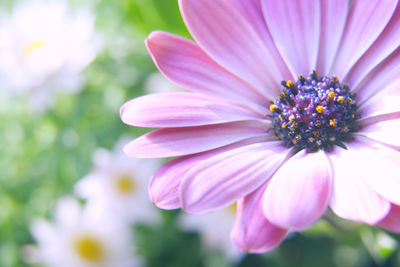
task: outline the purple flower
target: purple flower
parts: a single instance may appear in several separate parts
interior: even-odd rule
[[[154,94],[133,99],[120,109],[123,122],[133,126],[161,128],[140,137],[125,146],[125,152],[132,157],[176,157],[163,165],[152,178],[150,193],[152,201],[160,208],[169,209],[181,208],[190,213],[203,213],[226,207],[237,201],[237,216],[231,237],[241,249],[252,252],[264,252],[278,245],[284,238],[288,230],[301,230],[315,223],[329,206],[339,217],[372,225],[377,224],[388,230],[400,232],[400,139],[397,134],[400,126],[400,7],[397,0],[353,0],[351,6],[347,0],[180,0],[180,7],[185,22],[195,42],[162,32],[153,32],[146,41],[150,55],[162,73],[172,81],[190,91]]]

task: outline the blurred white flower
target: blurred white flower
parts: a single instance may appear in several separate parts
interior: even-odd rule
[[[239,260],[244,254],[244,253],[235,246],[230,237],[231,230],[234,224],[236,212],[236,205],[232,205],[224,209],[209,213],[200,215],[195,215],[186,213],[182,215],[180,222],[183,228],[190,231],[198,231],[202,237],[205,245],[211,249],[220,250],[232,262]]]
[[[159,72],[155,72],[149,75],[148,75],[144,85],[145,92],[148,94],[157,93],[168,92],[180,91],[184,90],[182,89],[170,81],[160,73]]]
[[[122,151],[122,147],[127,143],[122,139],[117,144],[113,152],[103,149],[96,150],[93,157],[93,162],[94,166],[93,171],[79,181],[75,187],[75,191],[79,196],[88,200],[88,204],[101,208],[105,213],[114,215],[127,222],[131,223],[140,221],[149,223],[158,219],[158,211],[149,199],[148,192],[148,186],[151,177],[161,164],[158,160],[137,159],[129,158]]]
[[[34,0],[23,2],[15,7],[11,16],[0,18],[0,81],[3,88],[12,93],[27,95],[30,105],[35,109],[40,111],[51,105],[53,93],[58,91],[71,92],[77,91],[82,87],[83,79],[81,72],[94,58],[97,54],[99,45],[93,31],[94,23],[94,16],[85,9],[72,14],[68,9],[67,3],[63,0]]]
[[[102,217],[98,210],[86,207],[82,209],[76,199],[69,197],[64,197],[58,201],[55,212],[55,221],[51,223],[42,219],[38,219],[32,224],[31,231],[37,242],[38,246],[36,250],[32,249],[27,250],[26,253],[37,253],[37,256],[29,255],[28,259],[36,259],[41,263],[51,267],[128,267],[139,266],[139,260],[133,257],[133,247],[128,225],[120,223],[109,216]]]

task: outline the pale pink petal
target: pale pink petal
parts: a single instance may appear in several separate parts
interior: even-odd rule
[[[248,22],[230,1],[222,0],[180,0],[181,13],[190,32],[196,41],[204,50],[209,55],[219,64],[234,74],[250,83],[269,96],[273,99],[280,93],[280,83],[286,70],[280,70],[278,66],[273,62],[274,58],[272,55],[273,51],[268,50],[263,41]]]
[[[196,165],[209,158],[221,153],[243,146],[259,142],[264,142],[268,140],[264,137],[262,138],[255,138],[249,139],[229,145],[216,149],[196,154],[179,157],[169,161],[161,166],[152,178],[149,189],[150,197],[154,204],[163,209],[176,209],[181,207],[179,196],[179,187],[182,180],[188,171],[189,171]]]
[[[287,63],[292,73],[295,77],[300,74],[307,74],[316,68],[318,52],[321,18],[321,10],[319,0],[294,0],[288,1],[262,0],[262,6],[265,19],[272,36],[282,56]]]
[[[317,72],[323,74],[328,75],[339,45],[343,32],[348,12],[349,6],[349,0],[321,0],[321,25],[320,40],[317,69]]]
[[[343,78],[360,57],[362,56],[378,37],[381,33],[390,19],[397,5],[397,0],[388,0],[384,1],[380,0],[354,0],[351,6],[340,47],[331,73],[336,74],[339,78]]]
[[[240,12],[242,16],[246,19],[251,26],[259,36],[261,38],[269,38],[270,42],[272,42],[271,46],[275,47],[270,36],[265,36],[270,34],[265,23],[261,7],[261,2],[258,0],[230,0],[232,5],[236,6],[238,12]]]
[[[361,58],[353,68],[346,76],[346,82],[353,87],[357,85],[366,75],[370,71],[382,61],[395,50],[398,46],[400,42],[400,5],[398,5],[390,21],[386,26],[384,30],[377,40],[373,44]]]
[[[185,174],[202,159],[194,156],[187,156],[174,159],[162,165],[154,175],[151,181],[149,191],[151,201],[158,207],[162,209],[177,209],[181,207],[179,196],[179,186]]]
[[[367,75],[357,86],[352,88],[357,95],[358,106],[362,106],[369,99],[373,97],[380,92],[385,91],[385,88],[390,85],[400,77],[400,49],[398,49],[390,55]]]
[[[364,176],[362,171],[371,162],[365,162],[360,158],[363,155],[357,150],[363,144],[356,144],[352,143],[347,145],[350,149],[346,150],[338,147],[329,155],[332,162],[334,174],[332,197],[330,202],[330,206],[334,213],[341,217],[346,219],[358,221],[369,224],[375,224],[387,214],[390,208],[389,202],[384,199],[375,192],[372,188],[368,186],[364,180]],[[373,166],[378,168],[380,166]]]
[[[272,142],[257,143],[225,152],[209,159],[196,166],[187,174],[182,182],[180,187],[182,206],[185,211],[192,213],[203,213],[215,210],[229,205],[253,191],[265,182],[275,171],[282,163],[289,150],[279,142],[272,141]]]
[[[168,33],[160,32],[152,32],[146,41],[147,48],[153,60],[162,73],[172,81],[182,87],[191,91],[207,95],[224,99],[229,99],[236,102],[248,104],[250,106],[259,106],[264,107],[269,103],[270,99],[263,94],[258,92],[254,87],[228,72],[212,60],[198,45],[191,41]]]
[[[400,205],[400,152],[387,147],[362,136],[358,136],[357,140],[364,143],[360,144],[356,143],[348,149],[356,150],[356,154],[355,154],[357,161],[362,162],[362,169],[360,172],[364,180],[374,191],[387,200],[395,204]]]
[[[128,125],[151,128],[170,127],[175,127],[194,126],[244,120],[254,118],[262,119],[264,116],[247,111],[235,105],[191,93],[179,92],[163,93],[148,95],[136,98],[123,105],[120,111],[122,121]]]
[[[248,21],[259,36],[259,38],[263,40],[266,47],[270,53],[273,60],[277,65],[281,71],[282,80],[288,80],[293,78],[286,64],[283,60],[274,42],[266,24],[264,16],[262,11],[261,0],[231,0],[231,3],[237,7],[237,9],[247,21]]]
[[[380,121],[367,126],[362,129],[360,133],[361,134],[378,141],[394,146],[400,147],[400,140],[399,136],[400,130],[400,113],[396,113],[398,118],[398,119]]]
[[[381,90],[377,92],[377,94],[369,98],[359,106],[359,111],[362,115],[362,119],[396,112],[400,112],[400,80],[397,79],[392,82],[388,84]]]
[[[378,223],[379,226],[385,229],[393,232],[400,233],[400,206],[392,204],[391,207],[391,209],[389,213],[383,220]]]
[[[303,229],[309,226],[319,219],[325,211],[330,197],[332,176],[330,164],[324,152],[307,153],[303,150],[295,155],[282,166],[273,176],[263,196],[263,208],[266,218],[273,224],[284,228]]]
[[[262,197],[266,187],[266,184],[238,201],[237,206],[237,213],[235,223],[231,233],[231,237],[238,247],[243,250],[250,253],[263,253],[272,249],[281,243],[287,234],[287,230],[278,227],[272,224],[266,219],[262,209]]]
[[[124,152],[129,156],[141,158],[154,158],[171,157],[192,154],[213,149],[252,137],[265,136],[267,131],[270,126],[265,122],[247,121],[235,122],[211,125],[189,127],[173,128],[162,128],[143,135],[129,143],[124,148]]]

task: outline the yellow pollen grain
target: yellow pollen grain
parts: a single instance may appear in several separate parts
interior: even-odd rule
[[[328,93],[328,99],[333,100],[335,97],[335,93],[332,91]]]
[[[330,126],[336,127],[337,123],[336,119],[331,119],[329,122]]]
[[[276,111],[278,107],[276,105],[272,104],[269,106],[269,108],[271,112],[275,112]]]
[[[299,135],[294,136],[296,137],[292,139],[292,142],[294,145],[298,143],[301,139],[301,135],[297,134]]]
[[[95,263],[99,263],[103,260],[105,256],[104,251],[102,245],[99,241],[94,238],[90,236],[84,236],[77,238],[74,243],[74,246],[75,250],[79,256],[81,258],[87,261]]]
[[[286,82],[286,86],[289,87],[293,86],[294,85],[293,81],[289,80]]]
[[[282,123],[281,127],[284,129],[287,128],[287,124],[286,123]]]
[[[288,119],[290,122],[294,122],[295,120],[295,116],[294,115],[290,115]]]
[[[347,98],[347,103],[350,105],[354,104],[353,103],[351,99],[349,98]]]
[[[47,45],[47,43],[46,41],[38,40],[39,41],[34,41],[28,44],[23,51],[23,57],[25,58],[32,54],[34,51],[38,50],[43,47]]]
[[[124,175],[120,175],[116,180],[116,187],[119,193],[126,195],[130,194],[134,192],[136,188],[135,184],[133,180],[129,175],[125,174]]]
[[[339,96],[337,99],[337,102],[341,103],[342,104],[343,104],[345,99],[344,98],[343,96]]]
[[[319,105],[316,107],[316,111],[321,114],[324,110],[324,107]]]

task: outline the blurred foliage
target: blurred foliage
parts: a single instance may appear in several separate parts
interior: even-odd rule
[[[94,62],[85,70],[86,86],[77,94],[59,94],[53,107],[43,114],[34,114],[27,110],[22,99],[11,99],[0,96],[0,221],[0,267],[28,266],[23,262],[22,251],[23,245],[33,243],[29,230],[29,222],[40,215],[49,217],[57,199],[66,194],[72,194],[74,183],[90,171],[92,153],[97,147],[112,148],[120,136],[128,134],[132,136],[142,134],[145,130],[126,126],[119,120],[119,108],[125,101],[142,94],[147,75],[157,71],[145,50],[143,40],[153,30],[164,30],[190,38],[180,16],[177,0],[92,0],[84,2],[76,0],[70,1],[73,7],[84,7],[92,9],[96,15],[96,26],[102,41],[103,49]],[[299,266],[309,267],[326,266],[400,266],[399,236],[387,233],[380,229],[354,224],[350,225],[331,216],[303,233],[292,233],[278,249],[263,255],[247,255],[240,262],[229,264],[221,252],[205,248],[199,233],[182,231],[179,227],[176,219],[181,215],[179,211],[161,211],[163,220],[155,225],[135,225],[133,233],[138,242],[138,252],[146,261],[148,267],[227,266],[249,267],[266,266]],[[1,0],[2,14],[10,10],[17,1]],[[378,240],[382,235],[397,242],[395,247],[387,247]]]

